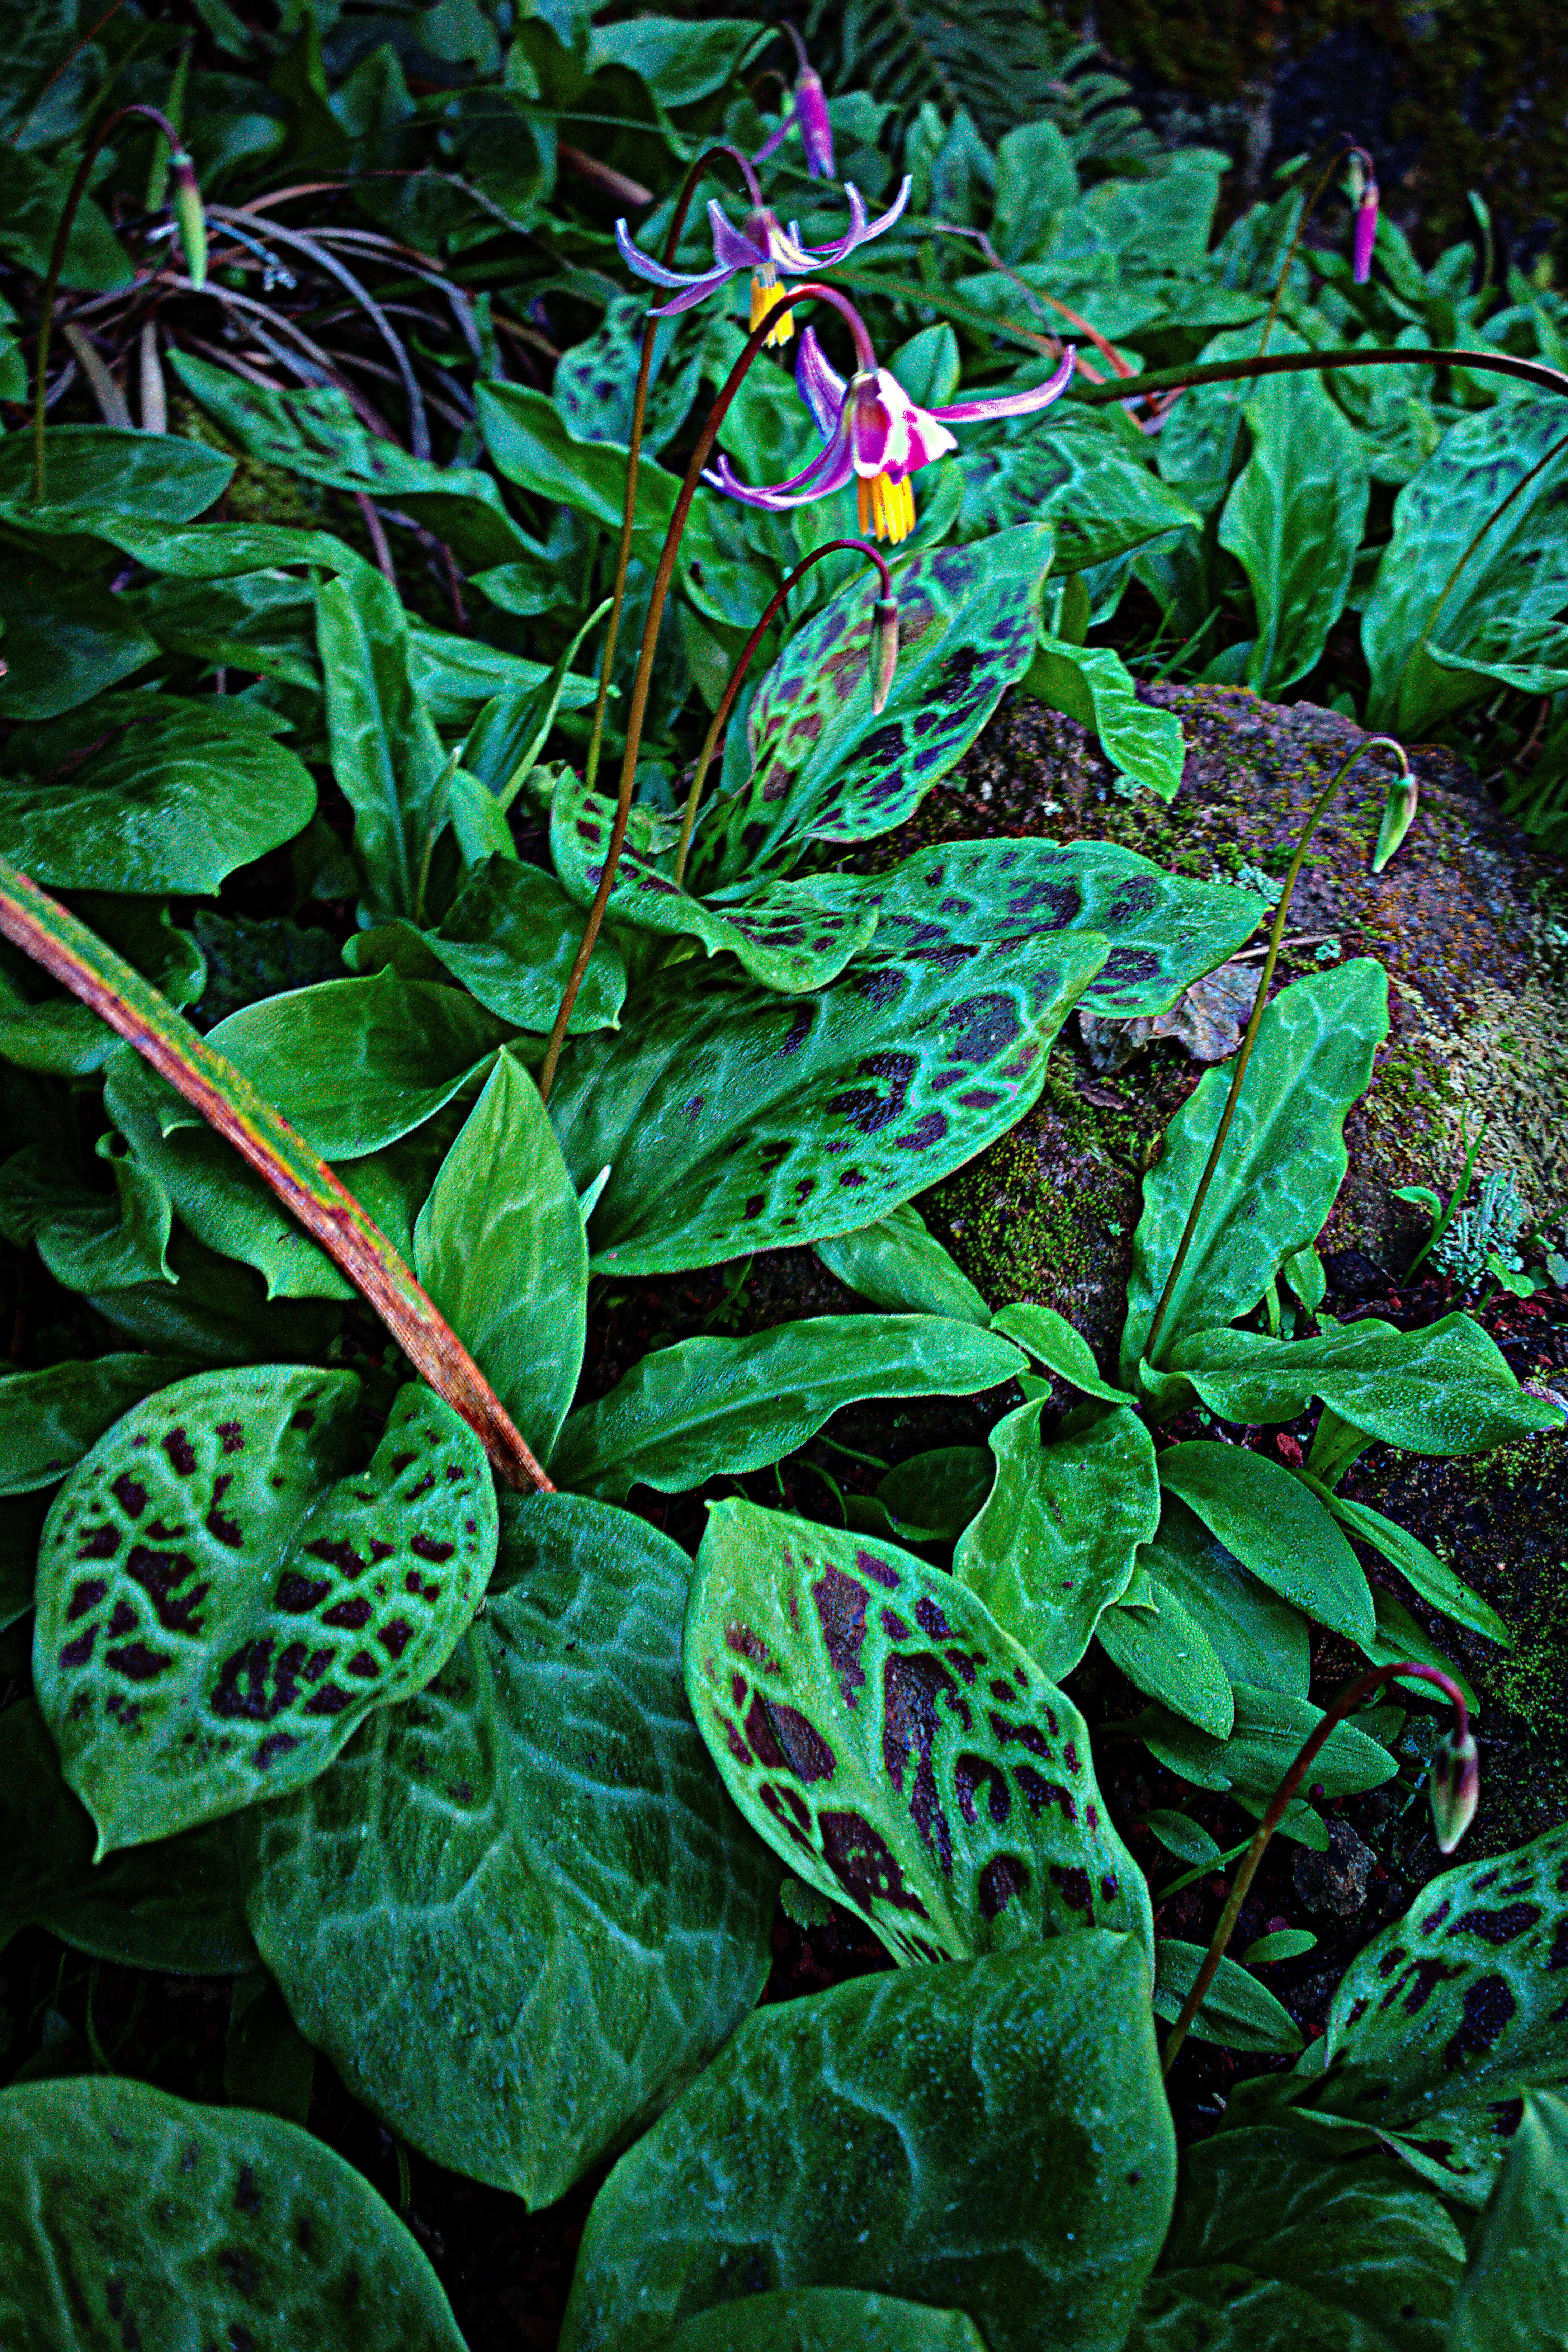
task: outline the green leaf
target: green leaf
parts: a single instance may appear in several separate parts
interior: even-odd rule
[[[503,1050],[477,1104],[444,1160],[415,1228],[415,1268],[420,1281],[471,1352],[534,1454],[547,1462],[576,1388],[586,1340],[587,1249],[582,1216],[552,1131],[532,1079]]]
[[[132,609],[122,604],[101,581],[90,575],[64,575],[40,552],[16,556],[8,549],[10,559],[0,576],[0,637],[5,645],[7,670],[0,684],[0,717],[14,720],[44,720],[72,710],[122,683],[156,657],[158,645]]]
[[[232,372],[173,347],[167,355],[174,374],[232,440],[263,466],[278,467],[340,491],[369,497],[411,516],[449,546],[466,572],[502,564],[529,553],[531,542],[511,520],[495,481],[478,467],[445,465],[408,455],[395,441],[374,434],[360,422],[346,394],[334,384],[320,384],[288,392],[240,381]]]
[[[946,462],[962,483],[963,498],[956,534],[963,540],[981,539],[1007,527],[1038,518],[1051,521],[1056,534],[1052,575],[1078,573],[1131,552],[1152,540],[1197,524],[1200,513],[1181,493],[1163,483],[1142,458],[1121,445],[1121,434],[1094,416],[1071,415],[1058,408],[1048,421],[1011,439],[967,448]]]
[[[1413,1534],[1369,1507],[1336,1495],[1325,1497],[1328,1507],[1351,1535],[1371,1545],[1399,1570],[1423,1599],[1458,1622],[1507,1647],[1513,1646],[1506,1622],[1445,1563]]]
[[[562,2336],[562,2352],[653,2352],[673,2323],[734,2296],[833,2284],[969,2312],[991,2352],[1117,2352],[1167,2222],[1175,2168],[1172,2128],[1158,2077],[1143,1959],[1133,1938],[1076,1933],[977,1960],[874,1976],[759,2011],[650,2135],[618,2163],[591,2210]],[[817,2158],[800,2162],[803,2128]]]
[[[985,1328],[991,1322],[990,1308],[940,1242],[930,1234],[913,1203],[906,1203],[874,1223],[818,1241],[815,1254],[840,1282],[884,1311],[948,1316]]]
[[[1147,1887],[1102,1811],[1082,1717],[965,1588],[906,1551],[733,1501],[712,1505],[691,1584],[684,1645],[686,1687],[699,1726],[738,1805],[802,1879],[860,1913],[901,1964],[995,1950],[1021,1939],[1100,1924],[1130,1930],[1151,1948]]]
[[[189,1358],[113,1352],[94,1360],[61,1361],[43,1370],[10,1374],[0,1384],[0,1495],[15,1495],[54,1486],[126,1411],[150,1394],[195,1370]]]
[[[437,928],[417,932],[412,925],[395,923],[354,936],[345,948],[345,959],[361,973],[390,963],[412,978],[432,976],[427,957],[458,981],[482,1005],[510,1025],[546,1033],[552,1023],[583,934],[583,913],[543,869],[500,855],[479,862]],[[616,1024],[626,992],[626,971],[621,952],[611,936],[603,932],[595,944],[573,1012],[569,1035]]]
[[[823,903],[813,880],[776,883],[732,911],[710,907],[676,884],[656,862],[627,844],[619,860],[606,908],[607,919],[651,933],[689,937],[700,940],[710,957],[724,950],[735,954],[744,971],[766,988],[798,993],[827,985],[870,940],[879,921],[874,907],[837,908]],[[598,887],[612,833],[614,804],[564,776],[552,799],[551,856],[563,887],[581,908],[591,905]]]
[[[749,2294],[735,2301],[718,2304],[688,2318],[658,2344],[658,2352],[987,2352],[984,2343],[968,2315],[857,2289],[820,2287],[791,2293]]]
[[[742,51],[755,38],[755,26],[748,20],[711,17],[694,23],[688,19],[649,15],[631,21],[593,29],[586,67],[590,75],[607,66],[623,67],[639,77],[666,109],[685,106],[719,89],[735,72]]]
[[[7,1861],[0,1901],[0,1944],[25,1926],[39,1926],[90,1958],[160,1972],[226,1976],[256,1966],[255,1949],[244,1919],[232,1833],[227,1822],[209,1823],[94,1861],[97,1835],[89,1817],[63,1778],[57,1751],[36,1702],[26,1697],[0,1713],[0,1841]]]
[[[1249,580],[1257,618],[1257,634],[1247,658],[1246,682],[1261,694],[1277,693],[1314,667],[1344,606],[1367,516],[1369,483],[1363,443],[1320,378],[1300,373],[1266,379],[1252,389],[1242,411],[1251,440],[1251,455],[1230,490],[1218,523],[1218,543],[1239,561]]]
[[[42,507],[33,504],[33,449],[29,435],[12,433],[0,439],[0,517],[14,529],[37,534],[46,541],[96,533],[100,520],[117,517],[138,528],[190,523],[217,500],[236,473],[234,458],[191,439],[90,425],[58,425],[48,427],[46,500]],[[21,160],[10,150],[7,165]],[[57,214],[48,227],[52,240]]]
[[[1083,724],[1098,740],[1112,766],[1166,802],[1173,798],[1183,777],[1185,747],[1180,721],[1174,713],[1139,701],[1131,676],[1112,647],[1068,644],[1042,632],[1036,656],[1022,683],[1024,690]]]
[[[968,548],[949,547],[918,556],[894,576],[900,608],[900,657],[889,701],[880,715],[872,712],[868,679],[872,602],[859,575],[793,635],[754,697],[746,726],[753,767],[746,783],[711,806],[696,836],[692,872],[709,885],[798,858],[810,840],[853,841],[889,831],[910,817],[928,791],[963,754],[1032,656],[1039,601],[1053,547],[1049,528],[1032,522]]]
[[[1279,2000],[1234,1960],[1224,1957],[1189,2031],[1194,2038],[1222,2044],[1233,2050],[1292,2053],[1303,2048],[1302,2035]],[[1154,2012],[1170,2022],[1174,2020],[1198,1976],[1208,1948],[1162,1937],[1156,1943],[1156,1971],[1153,1999]]]
[[[1563,437],[1566,423],[1555,397],[1502,401],[1456,424],[1394,501],[1394,526],[1363,621],[1363,645],[1373,677],[1366,723],[1403,736],[1431,731],[1442,719],[1488,690],[1489,679],[1431,660],[1428,646],[1457,658],[1508,659],[1522,626],[1554,618],[1568,597],[1568,557],[1560,521],[1568,488],[1568,450],[1553,459],[1522,489],[1526,476]]]
[[[447,760],[432,719],[411,683],[409,622],[395,589],[378,573],[367,572],[330,580],[317,590],[317,625],[334,778],[354,811],[353,848],[365,880],[362,921],[401,916],[421,920],[426,866],[435,835],[446,819],[441,785]]]
[[[1109,1403],[1131,1403],[1133,1400],[1123,1391],[1113,1388],[1101,1380],[1092,1349],[1073,1326],[1053,1309],[1031,1303],[1005,1305],[992,1319],[992,1328],[1016,1341],[1036,1360],[1083,1394]]]
[[[1085,993],[1085,1010],[1120,1019],[1168,1011],[1193,980],[1228,959],[1254,929],[1264,906],[1255,894],[1165,873],[1134,853],[1095,840],[1065,845],[1025,839],[952,843],[918,854],[889,872],[868,879],[847,875],[816,875],[812,885],[823,902],[835,906],[870,905],[879,916],[868,959],[922,953],[1032,933],[1045,940],[1067,931],[1093,930],[1110,940],[1110,954]]]
[[[1293,1294],[1309,1313],[1315,1314],[1322,1307],[1327,1292],[1327,1280],[1322,1260],[1314,1247],[1309,1246],[1297,1252],[1285,1262],[1281,1271]]]
[[[1142,1826],[1151,1831],[1167,1851],[1190,1866],[1207,1868],[1221,1864],[1221,1849],[1210,1833],[1185,1813],[1158,1809],[1141,1816]]]
[[[1271,1799],[1305,1741],[1321,1722],[1322,1711],[1306,1701],[1233,1679],[1234,1720],[1226,1738],[1210,1738],[1157,1706],[1147,1709],[1136,1722],[1137,1732],[1157,1759],[1186,1780],[1210,1790]],[[1312,1761],[1310,1783],[1328,1798],[1362,1792],[1392,1778],[1398,1767],[1384,1748],[1352,1723],[1338,1725]]]
[[[0,2093],[0,2219],[10,2253],[0,2284],[0,2338],[48,2346],[50,2352],[94,2352],[101,2344],[258,2343],[261,2327],[269,2352],[464,2352],[463,2340],[428,2260],[378,2192],[342,2158],[295,2124],[251,2110],[199,2106],[129,2078],[24,2082]]]
[[[1110,1661],[1136,1688],[1189,1721],[1208,1737],[1222,1741],[1228,1737],[1234,1719],[1234,1701],[1229,1678],[1206,1629],[1203,1609],[1149,1572],[1146,1580],[1147,1605],[1111,1606],[1101,1612],[1094,1632]]]
[[[1352,1547],[1327,1509],[1283,1465],[1240,1446],[1197,1440],[1169,1447],[1159,1455],[1160,1486],[1186,1504],[1235,1558],[1263,1583],[1310,1617],[1360,1643],[1374,1638],[1375,1622],[1370,1590]]]
[[[325,1767],[368,1710],[418,1687],[445,1658],[479,1602],[495,1556],[495,1493],[480,1441],[451,1408],[418,1382],[401,1390],[368,1469],[353,1470],[360,1384],[354,1374],[279,1366],[197,1375],[167,1388],[125,1414],[70,1474],[50,1510],[39,1552],[34,1684],[71,1783],[100,1827],[100,1852],[171,1833],[306,1781]]]
[[[996,1465],[986,1447],[963,1445],[933,1449],[899,1465],[879,1482],[875,1495],[888,1514],[893,1533],[906,1542],[952,1541],[972,1522],[991,1491]]]
[[[1444,2352],[1534,2352],[1534,2348],[1568,2340],[1568,2101],[1554,2094],[1526,2090],[1521,2117],[1499,2179],[1469,2242],[1466,2265],[1449,2319]]]
[[[1170,2352],[1198,2344],[1214,2352],[1434,2352],[1461,2259],[1459,2233],[1437,2200],[1415,2189],[1396,2166],[1374,2157],[1352,2163],[1331,2161],[1281,2129],[1254,2128],[1216,2136],[1183,2151],[1173,2226],[1127,2341],[1126,2352]]]
[[[806,1443],[842,1406],[868,1398],[973,1394],[1013,1378],[1022,1360],[1007,1343],[968,1324],[938,1316],[854,1316],[806,1318],[740,1339],[698,1337],[647,1353],[609,1393],[570,1415],[550,1464],[556,1483],[619,1501],[639,1482],[666,1493],[684,1491],[719,1475],[741,1475],[776,1461]]]
[[[1173,1494],[1164,1489],[1159,1534],[1141,1553],[1141,1565],[1164,1591],[1180,1600],[1201,1624],[1227,1677],[1300,1699],[1307,1697],[1310,1673],[1310,1635],[1305,1616],[1254,1576]]]
[[[210,1045],[228,1058],[321,1152],[331,1159],[358,1157],[391,1143],[433,1116],[486,1066],[504,1033],[503,1025],[456,988],[383,975],[334,981],[263,999],[228,1016],[209,1033]],[[163,1118],[166,1131],[195,1121],[188,1105],[171,1099]]]
[[[1563,2015],[1562,1970],[1552,1964],[1568,1938],[1568,1827],[1559,1827],[1514,1852],[1469,1863],[1430,1880],[1407,1913],[1373,1939],[1352,1960],[1331,2003],[1326,2036],[1289,2080],[1291,2101],[1279,2120],[1318,2126],[1345,2143],[1352,2127],[1369,2131],[1447,2196],[1478,2209],[1484,2203],[1505,2158],[1524,2085],[1560,2089],[1568,2080],[1568,2026]]]
[[[1240,1963],[1250,1966],[1272,1965],[1305,1955],[1317,1948],[1318,1938],[1309,1930],[1286,1928],[1266,1934],[1247,1945],[1238,1956]]]
[[[623,1028],[568,1042],[549,1107],[569,1169],[580,1192],[608,1165],[613,1172],[591,1222],[595,1270],[637,1274],[708,1265],[757,1246],[809,1244],[878,1219],[952,1171],[1024,1115],[1044,1085],[1046,1048],[1107,951],[1098,932],[952,940],[952,953],[879,951],[884,922],[869,954],[823,992],[786,1001],[715,963],[695,982],[688,966],[668,967],[643,985]]]
[[[1349,1164],[1342,1133],[1344,1117],[1370,1079],[1373,1052],[1387,1033],[1387,979],[1382,966],[1360,957],[1293,983],[1274,998],[1264,1013],[1230,1133],[1157,1341],[1155,1361],[1163,1364],[1183,1337],[1226,1325],[1255,1307],[1283,1260],[1317,1239]],[[1121,1356],[1121,1379],[1130,1387],[1228,1095],[1232,1072],[1209,1071],[1170,1124],[1162,1158],[1144,1180],[1144,1208],[1136,1234]]]
[[[216,697],[199,702],[142,692],[115,696],[71,719],[11,740],[11,773],[0,786],[0,841],[6,856],[43,884],[58,887],[136,893],[216,893],[228,873],[290,840],[309,821],[316,806],[315,784],[299,757],[253,727],[226,719]],[[69,772],[51,778],[49,771],[62,764]]]
[[[680,1701],[679,1630],[690,1563],[675,1544],[639,1520],[599,1503],[546,1496],[506,1506],[500,1570],[487,1608],[430,1686],[400,1706],[378,1709],[331,1769],[293,1796],[245,1817],[251,1927],[297,2021],[363,2102],[434,2160],[543,2206],[660,2110],[752,2007],[766,1975],[776,1867],[733,1815]]]
[[[114,1035],[91,1008],[52,982],[38,967],[16,950],[0,950],[0,1056],[17,1066],[53,1076],[82,1077],[102,1067],[113,1048]],[[184,1007],[203,994],[207,977],[205,961],[193,937],[172,923],[167,899],[92,893],[77,893],[77,912],[142,973],[174,1006]]]
[[[992,1429],[989,1442],[998,1467],[989,1498],[957,1546],[952,1570],[1053,1682],[1072,1670],[1086,1652],[1100,1612],[1127,1591],[1139,1545],[1154,1535],[1160,1517],[1160,1488],[1152,1439],[1135,1413],[1119,1410],[1091,1412],[1081,1425],[1041,1443],[1042,1400],[1010,1412]]]
[[[171,1224],[170,1202],[154,1178],[116,1149],[115,1139],[105,1134],[94,1148],[94,1157],[109,1165],[113,1189],[107,1193],[86,1177],[84,1166],[48,1145],[29,1147],[0,1166],[0,1227],[14,1243],[32,1241],[49,1273],[66,1287],[88,1291],[137,1282],[175,1280],[166,1257]]]
[[[165,651],[187,655],[210,665],[229,666],[300,686],[314,696],[321,691],[321,671],[316,658],[313,584],[277,569],[206,581],[163,577],[124,593],[120,600]]]
[[[466,636],[433,627],[408,614],[407,667],[416,698],[440,730],[466,736],[498,695],[527,698],[543,710],[551,702],[552,671],[542,664],[491,645],[478,635]],[[562,668],[559,685],[553,689],[556,701],[567,709],[580,709],[595,699],[597,680]],[[368,579],[380,580],[380,573],[366,573]],[[578,632],[577,643],[590,623]]]
[[[1253,1426],[1297,1419],[1314,1396],[1367,1435],[1408,1451],[1444,1456],[1486,1451],[1526,1434],[1563,1425],[1560,1412],[1524,1391],[1494,1341],[1470,1316],[1456,1312],[1420,1330],[1406,1331],[1373,1318],[1361,1319],[1312,1339],[1285,1342],[1261,1334],[1229,1330],[1205,1331],[1182,1340],[1170,1353],[1171,1369],[1183,1374],[1211,1411],[1223,1419]]]
[[[624,510],[628,450],[612,441],[578,439],[546,394],[512,383],[489,382],[476,385],[478,418],[490,457],[505,478],[552,506],[564,506],[584,515],[605,530],[618,536]],[[638,470],[634,550],[642,560],[654,560],[673,512],[679,483],[645,454]]]
[[[44,278],[72,183],[72,170],[14,143],[24,125],[18,123],[0,152],[0,254],[37,278]],[[60,281],[65,287],[97,291],[129,286],[133,275],[131,262],[113,234],[105,215],[91,194],[82,194],[66,246]],[[79,52],[75,50],[60,60],[57,72],[67,72]],[[57,78],[52,72],[43,89]]]

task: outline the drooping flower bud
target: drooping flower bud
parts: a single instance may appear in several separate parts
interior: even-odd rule
[[[1391,782],[1386,795],[1383,816],[1372,862],[1373,873],[1381,873],[1395,855],[1407,834],[1416,811],[1418,794],[1417,779],[1407,770]]]
[[[205,287],[206,278],[207,242],[205,212],[191,158],[184,149],[176,149],[170,160],[173,185],[171,208],[193,285],[199,291]]]
[[[795,115],[803,139],[808,176],[835,177],[835,148],[825,89],[820,77],[813,68],[805,64],[800,72],[795,87]]]
[[[1479,1757],[1475,1740],[1467,1727],[1462,1734],[1448,1729],[1438,1741],[1428,1770],[1428,1792],[1436,1841],[1444,1855],[1454,1852],[1476,1812],[1479,1790]]]
[[[899,648],[899,608],[897,597],[888,596],[874,603],[871,657],[872,709],[874,714],[880,714],[888,702],[895,677]]]
[[[1352,192],[1355,208],[1353,226],[1352,272],[1354,283],[1363,284],[1369,279],[1376,236],[1379,210],[1379,188],[1365,150],[1354,149],[1349,157]]]

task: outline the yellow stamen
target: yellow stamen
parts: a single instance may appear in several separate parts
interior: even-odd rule
[[[772,269],[754,273],[751,281],[749,326],[752,331],[767,318],[773,316],[773,328],[765,340],[765,348],[781,347],[795,335],[793,313],[784,306],[787,298]]]
[[[916,508],[908,478],[894,482],[886,473],[870,478],[857,476],[858,518],[862,533],[869,530],[874,537],[897,543],[908,537],[916,525]]]

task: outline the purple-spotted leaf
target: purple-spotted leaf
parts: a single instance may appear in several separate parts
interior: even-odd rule
[[[125,1413],[74,1469],[50,1508],[38,1554],[34,1685],[69,1781],[99,1827],[99,1853],[166,1835],[310,1780],[326,1767],[369,1709],[420,1689],[445,1661],[478,1607],[497,1551],[497,1507],[482,1444],[453,1410],[421,1383],[400,1391],[369,1465],[358,1428],[358,1378],[295,1365],[208,1372],[175,1383]]]
[[[870,939],[878,921],[873,905],[837,908],[823,903],[815,881],[776,883],[743,906],[724,909],[708,907],[660,870],[654,858],[628,844],[619,861],[607,908],[608,919],[640,929],[698,939],[710,956],[724,950],[734,953],[748,974],[767,987],[793,993],[827,984]],[[614,818],[614,803],[583,789],[569,776],[559,784],[552,803],[551,853],[563,889],[584,908],[591,904],[600,882]]]
[[[1136,853],[1096,839],[1068,844],[1026,839],[960,842],[921,851],[889,873],[870,877],[824,874],[809,886],[827,908],[874,910],[878,919],[872,958],[940,956],[982,943],[1093,930],[1110,941],[1110,954],[1080,1000],[1096,1016],[1126,1019],[1166,1012],[1193,981],[1228,960],[1251,934],[1267,908],[1255,893],[1164,872]]]
[[[919,556],[896,573],[900,651],[891,697],[880,715],[872,712],[868,670],[874,621],[863,578],[858,576],[794,635],[755,696],[747,724],[752,772],[742,787],[719,802],[698,835],[693,871],[708,884],[731,880],[764,866],[794,862],[809,840],[854,841],[886,832],[908,819],[926,793],[968,749],[1001,698],[1033,659],[1040,599],[1055,545],[1050,526],[1029,522],[970,546],[948,547]]]
[[[1087,1729],[1077,1709],[963,1586],[902,1549],[733,1501],[712,1507],[692,1581],[683,1644],[687,1689],[697,1721],[737,1804],[797,1875],[861,1914],[900,1963],[960,1958],[1088,1925],[1132,1932],[1152,1951],[1152,1923],[1146,1885],[1108,1820],[1093,1776]]]

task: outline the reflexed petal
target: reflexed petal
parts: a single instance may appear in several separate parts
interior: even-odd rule
[[[770,214],[768,232],[768,250],[770,257],[778,268],[793,276],[807,276],[819,266],[817,257],[801,243],[798,226],[793,223],[788,233]]]
[[[847,233],[834,244],[815,249],[818,266],[833,266],[846,259],[858,247],[880,236],[896,224],[907,207],[912,188],[912,177],[906,176],[891,207],[876,220],[868,222],[864,202],[854,184],[846,184],[846,194],[850,206],[851,225]]]
[[[718,268],[688,281],[685,289],[668,302],[654,309],[651,315],[661,318],[680,313],[694,307],[705,299],[708,294],[727,285],[733,273],[726,268]]]
[[[1045,383],[1021,393],[947,404],[930,412],[936,419],[950,423],[976,421],[1032,413],[1049,405],[1066,390],[1072,378],[1076,363],[1076,351],[1069,346],[1057,370]]]
[[[811,465],[789,482],[771,487],[753,488],[740,481],[726,458],[721,457],[716,468],[703,476],[704,481],[742,502],[765,509],[780,510],[809,503],[837,491],[852,477],[847,432],[834,437]]]
[[[696,276],[673,270],[641,252],[630,238],[627,224],[624,218],[616,223],[616,242],[622,259],[634,273],[655,285],[668,289],[683,289],[697,284],[706,287],[712,276],[711,272]]]
[[[846,382],[826,360],[814,329],[808,326],[803,332],[795,373],[795,383],[825,440],[829,439],[837,429],[845,405]]]
[[[773,226],[771,214],[760,216],[764,226],[763,241],[760,242],[750,233],[752,222],[760,218],[757,215],[749,215],[746,232],[739,231],[731,226],[716,201],[710,201],[707,208],[712,235],[715,266],[731,272],[760,267],[770,258],[768,231]]]

